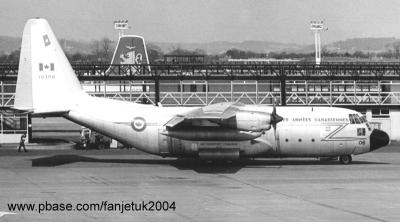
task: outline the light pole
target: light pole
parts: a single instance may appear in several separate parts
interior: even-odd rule
[[[120,38],[123,34],[124,36],[124,30],[128,30],[129,28],[128,24],[128,20],[115,20],[114,23],[114,29],[118,31],[119,35]]]
[[[324,28],[324,24],[323,21],[311,21],[310,26],[311,31],[314,33],[315,45],[315,57],[316,65],[320,65],[321,61],[321,44],[320,35],[321,31],[324,31],[328,29]]]

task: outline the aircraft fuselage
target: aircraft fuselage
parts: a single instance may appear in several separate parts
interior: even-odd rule
[[[116,139],[125,144],[149,153],[163,156],[178,157],[198,157],[206,159],[235,159],[243,157],[283,157],[287,156],[300,157],[332,157],[346,155],[366,153],[380,147],[371,147],[371,135],[374,130],[358,112],[349,109],[326,107],[277,107],[277,113],[283,117],[283,121],[277,124],[276,133],[273,128],[263,132],[253,132],[253,134],[238,135],[241,131],[229,129],[222,130],[218,127],[213,127],[212,123],[200,123],[175,132],[172,136],[168,134],[165,124],[176,115],[193,110],[197,107],[156,107],[106,99],[91,99],[86,102],[81,102],[78,111],[71,110],[65,117],[73,121]],[[271,112],[272,107],[260,105],[245,105],[242,110],[251,111],[264,111]],[[378,146],[385,145],[383,140]]]

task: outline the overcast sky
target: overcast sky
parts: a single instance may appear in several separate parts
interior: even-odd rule
[[[48,20],[58,38],[81,40],[99,39],[105,36],[115,40],[117,35],[113,28],[113,20],[118,19],[128,19],[131,28],[128,33],[144,36],[148,41],[181,42],[233,41],[256,40],[309,44],[313,43],[313,37],[309,29],[309,20],[323,19],[328,29],[322,36],[323,42],[329,42],[357,37],[400,37],[400,0],[394,0],[140,0],[21,0],[0,0],[0,35],[15,36],[21,36],[24,24],[29,17],[42,17]]]

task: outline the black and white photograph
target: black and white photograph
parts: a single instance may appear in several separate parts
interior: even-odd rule
[[[280,221],[284,222],[359,221],[400,222],[400,1],[392,0],[69,0],[0,0],[0,221],[83,221]]]

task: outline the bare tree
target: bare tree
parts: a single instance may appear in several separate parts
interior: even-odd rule
[[[150,43],[146,45],[146,47],[148,55],[148,59],[150,63],[153,63],[162,59],[163,55],[162,49],[158,46]]]
[[[100,41],[96,40],[93,40],[90,45],[91,45],[92,54],[95,56],[97,61],[102,61],[102,55],[101,50]]]
[[[109,38],[105,37],[103,39],[102,37],[101,44],[103,57],[105,61],[109,61],[111,60],[112,46],[112,42]]]
[[[394,52],[395,58],[399,58],[400,56],[400,42],[398,41],[396,42],[394,42],[393,45],[393,50]]]

